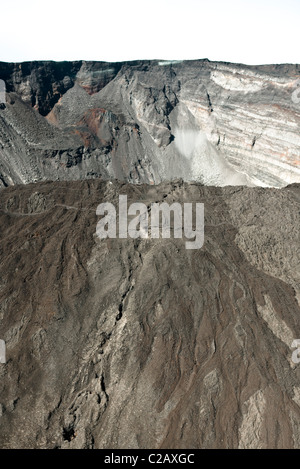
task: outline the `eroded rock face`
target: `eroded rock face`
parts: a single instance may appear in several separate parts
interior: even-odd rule
[[[180,62],[146,61],[113,64],[100,62],[37,62],[17,64],[0,63],[0,76],[7,84],[7,103],[0,111],[0,182],[2,186],[44,180],[70,180],[97,177],[108,179],[116,178],[133,183],[155,183],[180,177],[187,181],[198,181],[207,185],[255,185],[281,187],[287,184],[300,181],[300,139],[299,135],[300,105],[296,96],[300,75],[298,65],[251,66],[212,62],[205,60]]]
[[[7,344],[7,363],[0,365],[0,447],[8,448],[300,448],[299,365],[292,362],[291,342],[299,337],[299,208],[300,186],[294,185],[281,189],[235,187],[217,188],[177,181],[154,186],[87,180],[74,182],[48,182],[2,189],[0,205],[1,254],[0,275],[0,336]],[[186,250],[184,239],[98,239],[95,234],[97,221],[96,208],[99,203],[109,201],[117,205],[119,194],[127,194],[129,202],[203,202],[205,207],[205,242],[200,250]]]

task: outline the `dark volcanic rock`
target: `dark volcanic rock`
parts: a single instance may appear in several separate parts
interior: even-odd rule
[[[1,243],[0,248],[0,337],[7,343],[7,364],[0,364],[0,447],[6,448],[300,448],[300,367],[292,362],[292,340],[299,338],[299,208],[300,186],[294,185],[280,190],[238,187],[217,188],[179,182],[164,183],[157,186],[133,185],[95,180],[77,182],[49,182],[6,188],[1,191],[0,210]],[[198,251],[186,250],[182,239],[115,239],[99,240],[95,235],[97,205],[104,201],[117,202],[119,194],[128,194],[128,201],[205,202],[205,243]]]
[[[71,62],[33,61],[35,62],[11,63],[6,63],[0,62],[1,78],[6,82],[7,92],[16,92],[21,98],[26,103],[38,110],[41,115],[46,116],[63,95],[73,86],[76,80],[90,94],[97,92],[102,88],[107,85],[110,80],[114,78],[121,67],[120,63],[88,62],[79,61]]]
[[[180,177],[187,181],[197,181],[209,185],[256,185],[280,187],[300,180],[300,147],[299,132],[300,112],[299,103],[292,99],[300,78],[298,65],[249,66],[238,64],[211,62],[206,59],[186,62],[144,61],[117,63],[93,62],[33,62],[17,64],[0,63],[0,76],[7,84],[7,103],[0,111],[0,186],[46,180],[71,180],[89,177],[116,178],[129,182],[155,183]]]

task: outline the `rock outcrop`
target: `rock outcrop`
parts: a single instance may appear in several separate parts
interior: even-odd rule
[[[123,63],[85,62],[38,62],[15,64],[0,63],[0,78],[7,82],[6,104],[0,108],[0,182],[2,186],[46,180],[69,180],[91,178],[118,179],[129,182],[154,184],[180,177],[187,181],[196,181],[209,185],[254,185],[280,187],[300,181],[300,139],[299,135],[300,109],[299,99],[293,99],[299,87],[300,70],[298,65],[251,66],[212,62],[205,59],[197,61],[173,62],[161,61],[142,61]]]

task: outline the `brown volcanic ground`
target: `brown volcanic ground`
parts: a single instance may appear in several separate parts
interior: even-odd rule
[[[281,189],[235,187],[215,188],[177,181],[153,186],[103,182],[97,179],[73,182],[48,182],[6,188],[1,191],[0,210],[0,337],[7,343],[7,364],[0,364],[0,448],[300,448],[300,366],[292,362],[292,341],[300,337],[299,308],[299,215],[300,185],[294,185]],[[117,202],[119,194],[128,194],[128,202],[183,201],[205,202],[205,242],[200,250],[185,250],[184,239],[100,240],[95,236],[97,219],[96,206],[103,201]]]

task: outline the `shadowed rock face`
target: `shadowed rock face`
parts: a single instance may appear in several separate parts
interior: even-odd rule
[[[292,362],[291,342],[299,337],[299,225],[300,185],[292,185],[283,189],[234,187],[221,188],[175,182],[154,186],[88,180],[73,182],[49,182],[12,187],[1,190],[0,211],[0,302],[0,336],[7,344],[7,363],[0,365],[0,447],[8,448],[300,448],[300,367]],[[95,235],[97,221],[96,208],[99,203],[109,201],[117,204],[119,194],[127,194],[129,202],[203,202],[205,206],[205,242],[200,250],[186,250],[183,239],[99,239]]]
[[[155,183],[180,177],[187,181],[196,181],[209,185],[255,185],[281,187],[287,184],[300,181],[300,140],[299,133],[300,111],[299,99],[293,99],[300,77],[298,65],[251,66],[212,62],[205,60],[176,62],[154,61],[142,61],[123,63],[85,62],[36,62],[16,64],[0,63],[0,78],[6,81],[7,88],[6,105],[0,108],[0,182],[1,186],[45,180],[69,180],[91,178],[118,179],[135,183]]]

